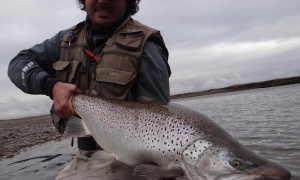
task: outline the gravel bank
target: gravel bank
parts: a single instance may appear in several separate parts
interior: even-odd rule
[[[40,116],[36,117],[25,118],[9,120],[0,120],[0,160],[4,157],[12,157],[16,154],[20,153],[23,150],[29,149],[40,144],[50,141],[57,140],[61,140],[62,136],[57,132],[52,124],[52,120],[49,114],[44,116]]]

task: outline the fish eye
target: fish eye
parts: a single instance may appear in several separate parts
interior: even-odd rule
[[[230,161],[230,165],[236,169],[240,170],[241,168],[242,170],[243,165],[242,161],[238,160],[239,159],[234,159],[231,163]]]

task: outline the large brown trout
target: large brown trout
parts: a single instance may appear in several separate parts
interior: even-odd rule
[[[72,104],[76,112],[81,118],[73,117],[69,119],[66,131],[66,136],[70,137],[89,136],[93,136],[96,141],[103,149],[111,154],[119,161],[131,166],[136,166],[133,173],[138,176],[159,177],[172,177],[177,179],[198,180],[288,180],[291,178],[291,173],[282,167],[259,156],[242,145],[212,120],[198,112],[176,104],[171,103],[167,104],[120,101],[108,100],[81,95],[75,95],[72,100]]]

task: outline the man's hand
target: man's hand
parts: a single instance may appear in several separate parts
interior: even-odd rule
[[[52,89],[52,91],[54,106],[55,112],[57,113],[63,118],[67,119],[68,117],[75,116],[76,114],[71,103],[71,100],[73,96],[73,94],[77,94],[81,93],[80,89],[77,88],[77,86],[69,83],[56,82],[58,83],[55,83]]]

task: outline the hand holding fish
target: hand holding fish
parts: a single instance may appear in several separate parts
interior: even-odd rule
[[[53,98],[54,106],[55,111],[63,118],[67,118],[75,115],[76,114],[71,103],[71,100],[74,94],[78,94],[82,92],[75,86],[75,85],[67,83],[66,83],[59,82],[55,83],[52,89]]]

